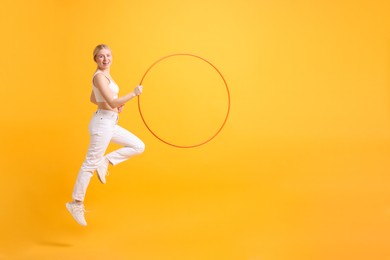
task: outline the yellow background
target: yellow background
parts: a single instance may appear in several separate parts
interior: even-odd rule
[[[390,3],[384,0],[276,1],[231,0],[100,1],[2,0],[0,12],[1,41],[0,174],[0,259],[123,259],[146,260],[269,260],[390,259],[390,40]],[[91,181],[86,200],[88,228],[78,226],[65,209],[65,202],[70,200],[74,182],[88,146],[88,122],[95,108],[89,101],[91,79],[95,66],[92,57],[92,49],[101,42],[112,46],[114,57],[112,74],[124,94],[137,85],[146,69],[157,59],[170,53],[185,52],[197,54],[209,60],[221,70],[229,85],[232,101],[231,113],[224,131],[207,145],[192,149],[177,149],[161,143],[148,132],[138,115],[136,99],[126,105],[119,123],[140,137],[147,144],[145,153],[111,169],[107,186],[102,186],[95,176]],[[226,111],[226,95],[221,81],[208,65],[192,59],[170,59],[156,67],[146,79],[142,99],[145,115],[153,128],[171,141],[184,144],[197,142],[217,129]]]

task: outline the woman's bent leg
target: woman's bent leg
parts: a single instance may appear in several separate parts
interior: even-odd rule
[[[116,124],[115,128],[114,133],[111,140],[112,142],[123,146],[123,147],[108,154],[106,157],[112,165],[118,164],[128,159],[133,156],[140,154],[145,151],[145,144],[137,137],[133,134],[127,130],[123,128]]]

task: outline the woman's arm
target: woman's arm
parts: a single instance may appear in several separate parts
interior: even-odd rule
[[[105,76],[101,74],[97,74],[94,78],[94,82],[97,89],[98,88],[101,94],[105,100],[108,105],[112,108],[116,108],[122,105],[123,105],[130,100],[135,97],[142,93],[142,86],[138,86],[131,92],[121,97],[115,98],[114,99],[113,95],[108,86],[109,85],[109,81]]]

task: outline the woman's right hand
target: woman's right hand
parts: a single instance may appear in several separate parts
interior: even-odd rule
[[[119,106],[118,107],[118,113],[121,113],[123,110],[124,104]]]
[[[133,91],[136,96],[140,95],[142,93],[143,87],[144,86],[140,85],[138,86],[133,90],[135,91]]]

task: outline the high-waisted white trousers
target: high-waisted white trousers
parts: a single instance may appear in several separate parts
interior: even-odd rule
[[[79,172],[77,178],[72,195],[74,200],[84,201],[87,188],[95,170],[103,162],[106,157],[113,166],[143,152],[145,148],[144,143],[136,136],[125,129],[117,125],[118,119],[118,113],[112,111],[99,109],[94,113],[89,125],[90,142],[87,154]],[[122,147],[104,156],[106,150],[110,142],[111,142],[121,145]]]

